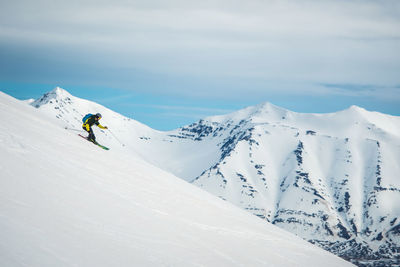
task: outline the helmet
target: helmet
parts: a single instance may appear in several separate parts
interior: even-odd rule
[[[98,114],[94,115],[100,119],[102,118],[102,115],[100,113],[96,113]]]

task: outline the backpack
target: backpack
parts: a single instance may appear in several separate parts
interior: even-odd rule
[[[88,118],[94,115],[92,114],[88,114],[84,116],[82,120],[83,123],[85,123]]]

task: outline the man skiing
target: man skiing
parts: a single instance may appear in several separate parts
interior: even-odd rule
[[[108,127],[106,126],[102,126],[99,122],[99,121],[102,117],[100,113],[98,113],[94,115],[90,114],[88,114],[82,119],[83,123],[82,128],[89,133],[88,137],[87,138],[88,140],[93,142],[96,143],[95,136],[91,127],[95,124],[96,125],[100,128],[103,129],[108,129]]]

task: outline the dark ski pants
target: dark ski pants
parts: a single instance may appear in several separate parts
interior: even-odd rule
[[[95,136],[91,127],[89,127],[89,132],[84,125],[83,127],[82,127],[82,128],[89,133],[88,138],[90,140],[95,141]]]

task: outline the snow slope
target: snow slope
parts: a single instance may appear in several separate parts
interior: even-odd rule
[[[160,132],[125,117],[95,103],[72,96],[63,89],[57,88],[32,103],[43,115],[53,119],[57,117],[57,123],[72,133],[80,130],[82,116],[87,112],[103,114],[102,124],[109,126],[113,133],[94,128],[99,141],[115,150],[140,158],[200,187],[213,194],[307,240],[360,265],[379,264],[388,266],[400,263],[400,220],[400,163],[400,117],[373,112],[354,106],[342,111],[328,114],[304,114],[294,112],[266,103],[246,108],[227,115],[209,117],[184,127],[168,132]]]
[[[0,266],[322,266],[350,266],[345,261],[249,214],[145,162],[132,154],[124,154],[117,150],[104,151],[58,125],[35,109],[0,92],[0,227]]]

